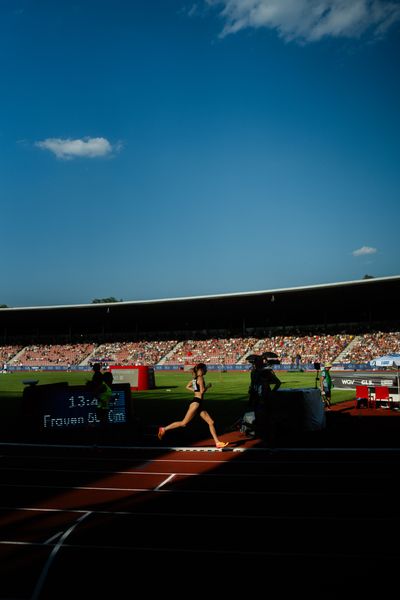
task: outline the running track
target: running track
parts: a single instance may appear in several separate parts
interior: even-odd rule
[[[190,449],[162,448],[108,447],[97,451],[87,447],[0,444],[0,596],[1,600],[30,599],[89,598],[186,597],[252,596],[286,598],[302,596],[322,599],[354,597],[354,593],[379,592],[381,599],[393,593],[393,585],[397,585],[399,563],[400,449],[314,448],[310,449],[241,447],[218,451],[198,447]]]

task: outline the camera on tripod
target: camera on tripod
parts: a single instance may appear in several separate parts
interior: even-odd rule
[[[315,361],[313,365],[316,371],[315,388],[319,387],[318,386],[319,377],[319,373],[321,366],[320,362]]]

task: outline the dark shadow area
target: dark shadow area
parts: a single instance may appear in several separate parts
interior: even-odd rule
[[[397,412],[394,414],[386,413],[383,415],[359,415],[350,414],[345,411],[332,411],[327,414],[326,440],[325,445],[336,447],[394,448],[400,447],[400,416]]]
[[[215,580],[213,591],[236,594],[239,590],[248,591],[249,577],[251,589],[279,589],[280,598],[303,590],[310,597],[329,598],[346,597],[345,592],[356,581],[358,590],[380,589],[383,596],[392,583],[388,569],[393,569],[400,556],[387,543],[389,536],[397,536],[400,525],[395,512],[386,508],[396,506],[399,500],[400,453],[393,450],[374,452],[335,448],[319,451],[316,444],[302,450],[293,434],[281,430],[279,439],[288,449],[264,449],[262,443],[250,452],[188,453],[174,454],[174,461],[189,459],[180,476],[176,463],[162,472],[162,462],[155,465],[156,476],[142,485],[154,489],[168,477],[168,469],[173,468],[174,477],[167,481],[160,492],[130,492],[123,488],[135,487],[126,473],[132,466],[151,471],[151,459],[168,459],[169,453],[157,451],[132,454],[130,450],[105,448],[99,455],[91,449],[2,447],[2,506],[41,507],[43,512],[25,514],[11,509],[1,509],[2,539],[54,540],[45,546],[0,546],[0,597],[28,598],[61,532],[73,528],[51,564],[39,600],[48,600],[59,596],[61,584],[63,595],[84,594],[98,598],[125,598],[128,590],[147,589],[156,572],[158,578],[171,577],[171,569],[188,570],[200,562],[207,565],[207,577],[196,582],[196,592],[209,595],[210,576]],[[327,432],[312,432],[323,435],[343,433],[345,423],[356,447],[363,446],[353,426],[354,418],[347,414],[331,412],[327,420]],[[82,513],[46,512],[44,508],[61,506],[63,502],[71,508],[92,512],[74,527]],[[368,578],[360,575],[368,560],[375,567]],[[109,494],[98,490],[111,477]],[[78,491],[83,485],[94,489]],[[190,472],[191,462],[199,466]],[[378,421],[391,419],[376,417]]]
[[[400,414],[387,412],[383,415],[357,415],[348,408],[342,410],[326,411],[326,424],[323,429],[314,431],[302,431],[294,426],[289,426],[284,422],[275,424],[272,437],[267,427],[264,435],[261,431],[259,436],[266,447],[280,448],[284,447],[303,448],[400,448]]]

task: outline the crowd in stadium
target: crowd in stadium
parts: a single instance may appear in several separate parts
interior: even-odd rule
[[[290,368],[296,368],[316,362],[332,362],[340,365],[353,364],[367,364],[373,359],[384,354],[400,352],[400,331],[385,332],[378,331],[371,333],[354,334],[340,333],[336,334],[278,335],[264,338],[252,337],[235,337],[179,340],[175,339],[164,340],[121,341],[104,343],[86,343],[18,345],[0,345],[0,363],[6,368],[59,366],[63,368],[71,368],[98,362],[113,365],[162,365],[166,366],[191,364],[202,362],[211,365],[223,365],[246,364],[246,357],[251,353],[275,352],[282,363]]]

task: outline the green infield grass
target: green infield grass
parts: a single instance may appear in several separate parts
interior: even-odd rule
[[[151,428],[184,418],[183,417],[192,394],[184,388],[191,377],[189,372],[155,371],[155,389],[133,392],[133,402],[135,417],[144,428]],[[229,372],[209,371],[205,382],[213,384],[206,395],[206,407],[215,421],[217,432],[227,431],[246,411],[250,376],[249,372],[233,371]],[[24,381],[37,379],[39,385],[61,382],[66,382],[70,385],[84,385],[91,377],[91,372],[76,372],[39,371],[35,372],[14,372],[0,375],[0,433],[17,428],[21,417],[22,395],[25,386]],[[315,373],[276,371],[277,376],[282,380],[282,387],[291,388],[306,388],[315,387],[316,381]],[[336,403],[355,399],[355,390],[333,390],[332,394],[332,402]],[[191,428],[204,430],[205,425],[197,421],[191,424]]]

